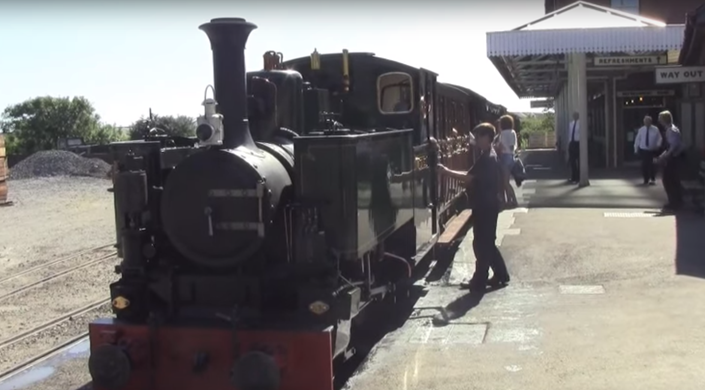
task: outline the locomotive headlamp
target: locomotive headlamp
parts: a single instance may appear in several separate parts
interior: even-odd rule
[[[223,141],[223,129],[222,122],[223,116],[217,113],[216,110],[217,103],[215,99],[211,98],[207,98],[207,94],[209,87],[215,93],[212,85],[207,85],[204,95],[204,100],[202,104],[204,107],[204,115],[197,118],[197,127],[196,134],[200,144],[205,146],[222,145]]]
[[[111,303],[113,307],[114,308],[118,310],[123,310],[130,306],[130,301],[124,297],[120,296],[119,296],[114,299],[113,299]]]
[[[309,311],[317,315],[321,315],[325,313],[330,309],[329,305],[324,302],[320,301],[312,302],[309,306]]]
[[[196,135],[199,141],[202,142],[207,142],[213,135],[215,131],[213,127],[213,126],[208,123],[203,123],[199,124],[196,130]]]

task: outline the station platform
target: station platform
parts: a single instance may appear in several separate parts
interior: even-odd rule
[[[386,336],[369,357],[363,368],[349,382],[347,390],[480,389],[484,390],[607,389],[701,389],[705,383],[705,333],[705,307],[701,302],[705,289],[705,219],[695,214],[661,215],[656,212],[665,201],[661,186],[639,187],[638,173],[612,172],[591,180],[591,186],[583,188],[566,184],[564,168],[547,152],[526,159],[531,178],[519,192],[526,208],[501,213],[498,230],[498,245],[513,278],[509,287],[479,296],[459,289],[458,284],[474,272],[471,232],[460,246],[447,282],[428,286],[425,296],[417,302],[412,317],[400,328]]]

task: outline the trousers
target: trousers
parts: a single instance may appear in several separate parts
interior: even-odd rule
[[[568,146],[568,150],[570,170],[571,173],[570,180],[575,182],[579,181],[579,168],[580,150],[580,146],[578,141],[571,141]]]
[[[683,203],[683,191],[679,174],[679,157],[670,157],[667,159],[663,168],[662,179],[663,186],[667,196],[669,205],[674,206],[681,206]]]
[[[499,209],[488,209],[478,208],[474,214],[473,229],[474,236],[473,243],[473,248],[476,259],[476,265],[474,274],[472,280],[479,283],[486,283],[489,276],[489,269],[491,268],[495,276],[502,278],[508,277],[508,271],[503,258],[496,245],[496,234]]]
[[[644,183],[655,180],[656,169],[653,160],[656,154],[654,151],[647,150],[643,149],[639,149],[639,156],[641,159],[641,167],[642,175]]]

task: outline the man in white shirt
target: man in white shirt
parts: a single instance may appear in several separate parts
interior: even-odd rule
[[[580,138],[580,130],[579,113],[574,111],[573,116],[573,121],[570,122],[568,127],[566,136],[568,141],[568,157],[571,175],[570,176],[569,182],[574,184],[579,182],[579,170],[580,146],[579,142]]]
[[[654,185],[656,169],[653,160],[656,156],[662,144],[662,137],[658,128],[652,124],[652,118],[646,115],[643,121],[644,125],[638,131],[634,141],[634,148],[635,154],[638,154],[641,159],[641,167],[644,185]]]

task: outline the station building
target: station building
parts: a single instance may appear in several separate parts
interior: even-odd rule
[[[555,108],[557,134],[565,134],[573,112],[580,112],[581,128],[588,130],[581,132],[581,184],[587,184],[588,167],[617,167],[637,163],[633,150],[633,139],[645,115],[651,115],[656,120],[658,113],[666,109],[672,112],[690,152],[701,154],[705,147],[705,66],[696,61],[683,65],[679,62],[683,45],[686,14],[702,4],[702,0],[597,0],[593,2],[557,0],[545,0],[545,16],[510,31],[487,33],[487,55],[518,97],[540,99],[532,102],[533,107],[547,106]],[[568,139],[565,135],[559,148],[566,151]],[[695,41],[701,42],[705,36],[705,30]]]

